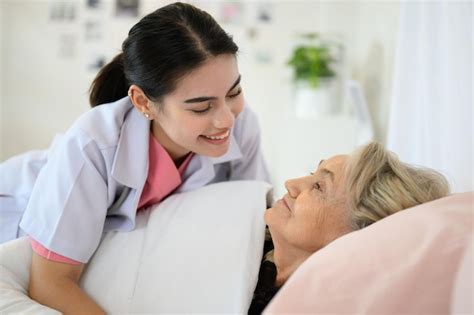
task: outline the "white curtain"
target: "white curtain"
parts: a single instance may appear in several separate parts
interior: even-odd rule
[[[445,1],[441,2],[427,1],[403,1],[401,5],[400,28],[395,65],[395,73],[387,142],[388,148],[397,153],[403,161],[437,169],[447,176],[453,192],[474,190],[473,173],[473,133],[473,45],[473,6],[471,1]]]

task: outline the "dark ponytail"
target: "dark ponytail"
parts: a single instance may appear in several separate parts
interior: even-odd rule
[[[222,54],[237,54],[238,48],[231,36],[227,34],[209,14],[189,4],[177,2],[161,8],[147,15],[134,25],[122,45],[122,53],[117,56],[98,73],[90,88],[90,103],[92,107],[105,103],[112,102],[126,96],[130,85],[134,84],[140,87],[148,98],[153,101],[160,101],[164,95],[173,92],[179,79],[204,63],[208,58]]]
[[[126,96],[128,91],[128,85],[123,68],[123,55],[121,52],[109,63],[102,68],[97,75],[91,85],[89,100],[91,107],[94,107],[98,105],[115,101]]]

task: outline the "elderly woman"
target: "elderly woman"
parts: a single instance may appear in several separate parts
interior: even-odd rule
[[[361,229],[398,211],[446,196],[449,192],[449,187],[445,178],[434,170],[416,167],[402,163],[394,154],[386,150],[381,144],[372,142],[349,155],[339,155],[320,162],[316,171],[307,176],[290,180],[284,183],[288,192],[271,208],[266,211],[265,218],[271,237],[266,244],[264,260],[260,270],[259,279],[252,303],[248,314],[257,314],[261,312],[278,290],[298,267],[311,255],[336,239],[348,233]],[[273,246],[274,250],[269,251]]]

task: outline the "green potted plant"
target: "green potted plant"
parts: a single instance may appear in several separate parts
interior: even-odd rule
[[[294,79],[296,82],[300,81],[307,82],[312,88],[317,88],[321,78],[331,78],[335,76],[335,72],[331,68],[331,64],[335,61],[330,52],[330,45],[317,41],[319,37],[317,33],[307,33],[300,36],[308,41],[307,42],[296,46],[293,50],[292,54],[287,64],[293,68],[294,75]]]
[[[295,83],[296,91],[295,97],[297,114],[300,116],[311,116],[332,111],[332,97],[331,93],[333,80],[336,76],[335,71],[331,67],[336,60],[333,55],[332,44],[322,41],[317,33],[307,33],[300,35],[303,41],[295,46],[287,63],[293,70],[293,79]]]

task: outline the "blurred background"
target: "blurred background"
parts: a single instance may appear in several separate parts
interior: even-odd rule
[[[384,143],[405,161],[434,168],[446,174],[454,191],[473,190],[473,87],[472,83],[473,7],[471,1],[269,1],[188,1],[207,11],[232,35],[240,48],[239,64],[246,101],[258,114],[262,132],[263,150],[269,165],[277,196],[284,192],[284,180],[306,174],[314,170],[321,159],[352,151],[357,146],[373,139]],[[129,29],[143,16],[173,1],[133,0],[0,0],[0,51],[1,161],[29,150],[47,148],[55,134],[64,132],[80,114],[89,109],[88,88],[98,70],[118,53]]]

